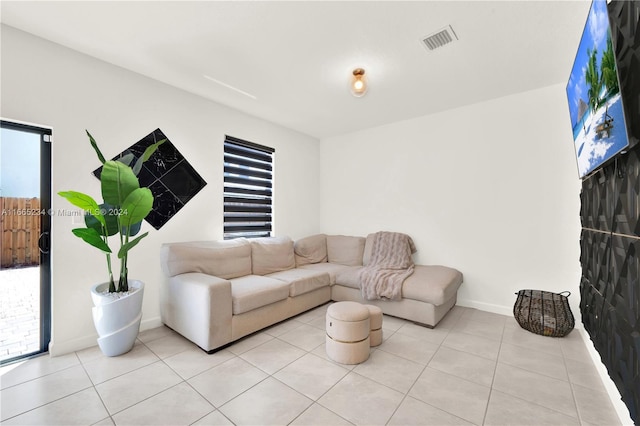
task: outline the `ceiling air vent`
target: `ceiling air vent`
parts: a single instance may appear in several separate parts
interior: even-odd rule
[[[426,47],[430,50],[434,50],[452,42],[458,40],[457,36],[450,25],[430,35],[425,37],[422,41]]]

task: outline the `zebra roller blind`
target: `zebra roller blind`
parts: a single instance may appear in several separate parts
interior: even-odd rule
[[[274,149],[226,135],[224,145],[224,239],[230,239],[240,237],[254,238],[271,236],[272,226],[273,174],[273,161]]]

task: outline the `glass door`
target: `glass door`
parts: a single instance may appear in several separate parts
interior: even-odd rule
[[[2,120],[0,124],[0,365],[47,351],[50,339],[51,311],[50,257],[49,248],[50,237],[51,167],[51,130],[34,126]]]

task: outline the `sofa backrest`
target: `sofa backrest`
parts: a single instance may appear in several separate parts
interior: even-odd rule
[[[372,234],[366,238],[355,236],[336,235],[316,234],[296,241],[294,245],[295,261],[297,266],[319,263],[328,262],[349,266],[362,266],[367,261],[371,254]]]
[[[337,235],[326,235],[327,249],[328,262],[349,266],[362,266],[366,239],[364,237]]]
[[[289,237],[267,237],[263,238],[254,238],[250,240],[251,249],[252,273],[255,275],[263,275],[295,268],[294,243]]]
[[[300,266],[308,264],[322,263],[328,261],[326,238],[326,234],[316,234],[296,241],[294,244],[295,261],[297,266]]]
[[[199,272],[225,279],[230,279],[252,274],[252,247],[250,242],[243,238],[233,239],[234,240],[195,242],[173,243],[163,244],[161,248],[161,263],[163,271],[169,277],[188,272]]]
[[[368,265],[371,257],[374,236],[375,234],[373,233],[369,233],[371,234],[367,235],[365,244],[364,248],[363,261],[363,265],[366,266]]]

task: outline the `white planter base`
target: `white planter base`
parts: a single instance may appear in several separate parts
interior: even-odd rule
[[[129,294],[116,298],[102,294],[108,287],[108,283],[97,284],[91,288],[91,294],[95,306],[92,309],[94,324],[99,335],[97,342],[102,352],[108,356],[117,356],[132,350],[137,337],[142,316],[141,310],[144,290],[144,283],[136,280],[129,280]]]

